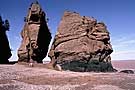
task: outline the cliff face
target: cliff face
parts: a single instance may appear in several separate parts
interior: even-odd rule
[[[111,59],[110,54],[111,54],[113,50],[111,45],[110,42],[110,38],[109,33],[106,26],[103,22],[97,22],[97,20],[96,19],[84,16],[80,16],[79,14],[75,12],[70,12],[68,11],[64,13],[64,15],[61,20],[60,22],[57,33],[54,39],[51,49],[49,53],[49,57],[50,57],[52,61],[51,61],[54,66],[58,64],[60,65],[62,69],[66,70],[79,71],[102,71],[104,72],[109,71],[113,71],[113,68],[111,64]]]
[[[8,20],[3,21],[0,15],[0,64],[8,64],[9,63],[8,59],[12,56],[11,51],[9,44],[8,37],[7,39],[6,31],[10,30],[9,29],[9,24]]]
[[[48,47],[51,39],[51,34],[48,28],[47,23],[45,19],[45,14],[42,10],[39,4],[37,3],[39,2],[34,2],[36,3],[32,3],[30,8],[29,9],[27,17],[25,19],[25,24],[23,29],[21,33],[22,39],[23,39],[20,47],[18,51],[18,55],[19,59],[18,61],[31,62],[35,62],[42,63],[42,61],[45,57],[48,51]]]

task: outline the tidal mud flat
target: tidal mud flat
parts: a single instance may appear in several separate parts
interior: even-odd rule
[[[0,65],[0,72],[1,70],[0,77],[0,90],[134,90],[135,86],[135,76],[134,74],[118,73],[120,72],[110,73],[104,73],[86,72],[79,72],[63,71],[59,71],[48,69],[41,67],[30,67],[23,65],[17,64],[13,64],[15,65]],[[135,69],[133,69],[131,70],[135,71]]]

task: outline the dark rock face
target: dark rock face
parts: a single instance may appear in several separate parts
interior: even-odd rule
[[[29,9],[27,17],[25,19],[25,24],[23,29],[21,33],[22,39],[23,39],[20,47],[18,51],[19,62],[33,62],[42,63],[42,61],[45,57],[48,51],[48,47],[51,39],[51,34],[48,28],[47,23],[45,19],[45,14],[42,10],[39,4],[37,3],[39,2],[34,2],[36,3],[32,3],[30,8]]]
[[[0,43],[1,41],[0,46],[0,64],[8,64],[9,63],[8,59],[12,56],[11,51],[9,44],[8,37],[7,39],[6,31],[10,30],[9,29],[9,24],[8,20],[5,20],[4,23],[2,19],[0,15]]]
[[[111,63],[111,59],[110,55],[113,51],[112,47],[110,43],[110,38],[109,33],[106,26],[103,22],[97,22],[97,20],[96,19],[84,16],[80,16],[79,14],[75,12],[71,12],[67,11],[68,12],[65,12],[63,17],[58,28],[58,30],[53,43],[51,49],[49,53],[49,57],[51,58],[51,62],[54,66],[54,68],[56,64],[59,64],[62,68],[63,70],[82,71],[101,71],[103,72],[112,71],[114,70]]]
[[[125,73],[130,74],[134,74],[134,71],[132,70],[123,70],[119,72],[121,73]]]

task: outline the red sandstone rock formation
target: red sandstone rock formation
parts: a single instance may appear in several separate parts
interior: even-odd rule
[[[45,19],[45,15],[44,10],[43,12],[38,2],[33,2],[35,3],[32,3],[29,9],[27,17],[25,19],[25,24],[23,29],[21,33],[22,39],[23,39],[20,47],[18,51],[19,62],[23,61],[26,62],[35,62],[42,63],[42,61],[45,57],[47,53],[49,44],[51,39],[51,34],[48,28],[47,23]]]
[[[60,65],[62,69],[66,70],[81,71],[104,71],[102,72],[109,71],[113,71],[113,68],[111,64],[111,59],[110,54],[111,54],[113,50],[111,45],[110,42],[110,38],[109,33],[106,26],[103,22],[97,22],[97,20],[93,18],[84,16],[81,16],[78,14],[79,13],[66,11],[60,22],[57,33],[54,39],[51,49],[49,53],[49,57],[50,57],[52,61],[51,62],[54,66],[54,68],[56,64],[59,64]]]

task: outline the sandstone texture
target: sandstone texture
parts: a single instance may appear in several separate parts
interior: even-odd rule
[[[9,63],[8,59],[12,56],[11,51],[9,44],[8,37],[7,39],[6,31],[9,31],[9,24],[8,20],[3,21],[1,15],[0,17],[0,64],[8,64]]]
[[[46,16],[44,12],[41,8],[38,2],[37,1],[33,3],[32,3],[29,9],[27,17],[25,19],[25,24],[23,29],[21,33],[22,39],[23,39],[20,47],[18,51],[19,62],[33,62],[42,63],[42,61],[45,57],[48,51],[48,47],[51,39],[51,34],[48,28],[46,20]]]
[[[68,11],[64,12],[64,15],[61,20],[59,25],[58,30],[54,39],[54,41],[50,50],[49,55],[52,61],[51,62],[55,68],[56,65],[62,66],[60,67],[64,70],[81,71],[100,71],[104,72],[109,71],[114,71],[114,70],[111,63],[111,59],[110,55],[113,51],[112,47],[110,43],[110,38],[109,33],[106,26],[103,22],[97,22],[97,20],[92,17],[80,16],[78,13],[74,12],[73,12]]]

